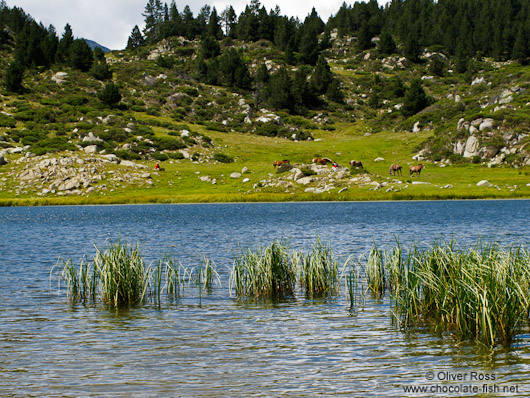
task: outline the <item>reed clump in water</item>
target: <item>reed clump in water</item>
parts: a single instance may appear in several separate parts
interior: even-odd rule
[[[331,248],[329,244],[324,243],[318,238],[310,253],[305,256],[297,256],[299,273],[300,285],[307,295],[320,294],[329,294],[338,293],[345,266],[349,261],[348,259],[341,270],[338,263],[335,259]]]
[[[479,244],[472,248],[459,249],[454,241],[449,243],[435,243],[429,250],[420,250],[415,246],[403,260],[400,247],[392,255],[386,256],[385,271],[393,293],[395,309],[393,314],[401,327],[430,326],[436,330],[452,332],[459,338],[473,338],[491,346],[498,342],[508,345],[523,326],[527,326],[530,307],[530,253],[520,248],[502,249],[496,244],[483,245]]]
[[[190,277],[191,273],[178,262],[167,256],[157,262],[155,266],[146,265],[137,245],[109,242],[107,248],[103,251],[96,247],[96,254],[91,262],[83,260],[77,268],[71,260],[62,261],[62,269],[59,280],[64,280],[66,284],[67,297],[72,302],[78,302],[87,303],[99,300],[111,306],[118,307],[142,304],[148,297],[160,305],[162,293],[167,295],[168,299],[176,299],[182,294],[186,277]],[[199,277],[202,285],[206,289],[211,287],[214,277],[218,276],[212,262],[206,257],[199,268]],[[54,268],[60,266],[59,262]]]
[[[310,253],[306,255],[300,252],[291,252],[287,244],[277,240],[273,241],[269,247],[241,252],[236,256],[230,277],[230,290],[234,289],[237,297],[266,297],[271,298],[294,295],[298,284],[307,295],[335,294],[339,292],[342,278],[349,259],[345,262],[344,266],[340,268],[334,257],[330,246],[317,240]]]
[[[294,294],[296,282],[296,276],[295,267],[287,245],[279,240],[275,240],[266,248],[261,247],[254,250],[249,249],[237,254],[234,263],[230,276],[230,289],[234,288],[235,292],[238,297],[243,297],[247,296],[275,298]]]

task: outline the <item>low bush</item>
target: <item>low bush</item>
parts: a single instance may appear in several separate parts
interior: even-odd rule
[[[71,143],[69,143],[66,137],[53,137],[40,140],[31,146],[31,150],[35,155],[39,156],[48,153],[53,153],[68,150],[72,151],[76,151],[77,147]]]
[[[234,159],[230,156],[226,154],[221,153],[217,152],[219,153],[215,153],[213,157],[214,160],[223,163],[230,163],[234,162]]]

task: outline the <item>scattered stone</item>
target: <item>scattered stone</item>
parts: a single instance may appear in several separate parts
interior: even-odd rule
[[[489,181],[485,180],[483,180],[479,181],[476,185],[476,186],[481,187],[491,187],[492,185]]]
[[[231,175],[230,173],[230,178],[234,179],[238,179],[241,178],[242,175],[240,174],[242,173],[234,172]]]
[[[96,153],[98,152],[97,145],[87,145],[89,146],[84,147],[84,151],[87,153]]]
[[[378,157],[374,159],[374,162],[381,162],[385,161],[385,159],[381,157]]]
[[[250,179],[249,178],[245,178],[241,181],[245,183],[250,181]]]

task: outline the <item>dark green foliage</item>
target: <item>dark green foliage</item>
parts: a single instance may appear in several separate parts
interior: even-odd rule
[[[241,88],[250,88],[252,80],[245,61],[241,53],[232,48],[230,48],[219,57],[219,78],[220,82],[228,86],[233,86]]]
[[[76,151],[77,147],[71,143],[68,142],[66,137],[53,137],[49,138],[46,138],[38,141],[31,146],[31,150],[35,155],[39,156],[48,153],[53,153],[68,150],[72,151]]]
[[[156,153],[152,153],[151,155],[155,160],[160,161],[165,161],[169,159],[168,155],[164,153],[158,152],[154,152]]]
[[[115,155],[124,160],[141,160],[142,158],[140,155],[134,152],[127,150],[117,150],[116,152],[115,150]]]
[[[310,84],[315,93],[320,94],[324,94],[327,90],[328,86],[331,82],[333,80],[333,76],[330,68],[326,60],[323,56],[320,56],[318,60],[314,71],[311,77]]]
[[[74,38],[71,26],[67,23],[65,26],[63,35],[58,45],[56,57],[59,62],[67,62],[70,55],[70,51]]]
[[[110,83],[106,84],[102,90],[98,92],[98,99],[106,105],[111,106],[115,106],[119,103],[121,99],[121,95],[118,87],[114,83],[110,82]]]
[[[291,92],[292,81],[286,69],[282,67],[278,71],[271,75],[265,91],[266,93],[266,101],[273,109],[289,109],[293,103]]]
[[[170,69],[174,67],[175,63],[175,58],[171,56],[167,56],[161,55],[157,57],[156,62],[157,66],[161,67],[162,68]]]
[[[8,132],[10,137],[16,142],[20,142],[24,145],[31,145],[37,142],[46,138],[46,133],[41,130],[12,130]]]
[[[1,113],[0,114],[0,127],[8,127],[12,128],[16,126],[16,121],[14,118]]]
[[[223,163],[231,163],[235,160],[232,157],[226,154],[220,153],[218,152],[214,154],[213,159],[216,161]]]
[[[181,160],[185,158],[183,154],[179,152],[171,152],[166,155],[171,159],[180,160]]]
[[[220,46],[216,38],[209,34],[205,34],[202,38],[200,44],[202,58],[206,59],[213,58],[219,55],[221,52]]]
[[[342,103],[344,100],[344,95],[341,89],[340,88],[340,84],[338,80],[337,79],[333,79],[328,86],[326,92],[326,96],[328,100],[333,101],[338,103]]]
[[[431,60],[429,64],[429,72],[434,75],[441,77],[444,76],[445,70],[445,62],[439,57],[434,56]]]
[[[89,72],[94,78],[99,80],[102,81],[107,80],[112,78],[112,72],[109,67],[105,60],[103,60],[93,64]]]
[[[9,91],[13,92],[18,93],[22,92],[23,88],[22,81],[23,83],[24,68],[22,64],[18,61],[14,61],[10,63],[5,73],[4,79],[6,88]]]
[[[378,44],[378,50],[380,55],[383,56],[388,56],[393,54],[396,50],[396,45],[394,40],[391,34],[388,30],[384,30],[380,36],[380,40]]]
[[[142,34],[139,29],[138,25],[135,25],[128,39],[127,46],[127,50],[132,50],[144,45],[145,45],[145,40]]]
[[[92,65],[93,61],[93,54],[91,49],[85,40],[81,39],[77,39],[72,42],[70,49],[68,61],[69,66],[73,68],[78,69],[84,72],[89,71]]]
[[[417,113],[426,107],[430,105],[431,101],[429,97],[426,94],[422,86],[420,79],[417,78],[412,81],[410,86],[407,90],[405,94],[403,107],[402,112],[405,117],[411,116]]]
[[[169,137],[155,137],[151,140],[153,141],[153,145],[156,149],[160,151],[167,150],[176,150],[185,148],[186,146],[182,140],[176,139]]]

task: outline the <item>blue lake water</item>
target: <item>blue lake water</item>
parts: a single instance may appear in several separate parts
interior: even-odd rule
[[[457,239],[461,245],[473,245],[478,241],[497,241],[506,246],[517,244],[527,247],[530,235],[530,200],[508,201],[243,204],[168,205],[0,208],[0,396],[103,397],[336,396],[480,396],[463,392],[462,382],[449,380],[447,374],[462,375],[471,386],[497,386],[500,390],[487,396],[530,396],[530,336],[521,335],[511,348],[482,349],[471,343],[455,343],[451,338],[425,333],[405,334],[392,325],[388,298],[378,300],[368,297],[364,306],[351,313],[344,295],[313,301],[300,297],[274,304],[242,304],[229,296],[228,275],[237,249],[270,244],[274,239],[284,238],[294,250],[308,251],[319,237],[330,244],[337,259],[344,260],[351,255],[357,260],[367,253],[374,242],[381,248],[392,247],[398,239],[405,248],[411,245],[428,245],[437,239]],[[199,300],[195,291],[186,292],[181,300],[158,308],[151,305],[116,312],[97,306],[68,305],[64,290],[59,293],[56,279],[50,282],[50,270],[60,257],[78,263],[84,255],[89,259],[95,254],[95,245],[104,249],[107,239],[138,244],[145,259],[152,263],[167,254],[187,265],[197,264],[204,255],[216,263],[223,284]],[[405,393],[404,388],[414,386],[433,388],[429,393]],[[469,379],[473,376],[495,375],[495,381],[483,382]]]

